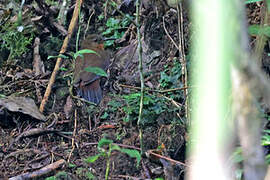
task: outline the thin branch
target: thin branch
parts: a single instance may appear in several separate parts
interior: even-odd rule
[[[75,114],[74,127],[72,141],[72,148],[69,154],[68,158],[68,162],[70,162],[70,158],[71,158],[73,151],[74,153],[75,145],[75,138],[77,130],[77,109],[75,109]]]
[[[68,33],[64,40],[60,53],[61,54],[65,53],[68,45],[69,40],[70,40],[74,30],[74,28],[77,22],[79,13],[79,10],[83,2],[83,0],[76,0],[75,9],[74,9],[72,18],[68,29]],[[51,92],[53,84],[54,84],[56,77],[62,62],[62,58],[58,57],[53,71],[49,82],[47,87],[39,109],[41,113],[42,112],[44,111],[44,108],[47,102]]]
[[[179,161],[177,161],[168,157],[155,153],[154,152],[149,150],[147,153],[151,154],[158,158],[163,159],[164,159],[171,162],[172,163],[185,166],[186,167],[190,167],[188,165]]]
[[[188,85],[188,81],[187,66],[185,54],[184,43],[184,36],[183,17],[182,0],[177,6],[178,22],[179,44],[179,48],[181,51],[181,52],[179,51],[180,61],[182,68],[182,82],[186,88]],[[186,89],[184,90],[185,102],[185,114],[186,120],[188,125],[190,125],[189,114],[189,104],[188,89]]]
[[[192,87],[183,87],[181,88],[177,88],[162,90],[155,90],[147,88],[143,89],[146,91],[152,92],[163,93],[171,92],[180,90],[184,90]],[[119,86],[126,88],[134,89],[138,90],[142,90],[140,89],[142,88],[133,86],[123,84],[119,84]]]
[[[144,88],[144,80],[143,71],[142,54],[142,44],[141,40],[140,25],[139,27],[140,23],[139,19],[140,17],[140,12],[141,2],[142,1],[138,0],[136,2],[136,17],[137,31],[138,47],[139,63],[138,67],[140,75],[141,87],[140,105],[138,119],[137,124],[139,129],[139,133],[140,143],[141,153],[143,153],[143,144],[142,131],[141,126],[142,116],[143,106]]]
[[[95,9],[93,7],[92,12],[88,19],[87,23],[87,27],[85,28],[84,35],[84,40],[85,38],[87,30],[88,32],[90,21],[92,18],[92,17],[95,13]]]
[[[174,46],[175,46],[178,51],[180,51],[180,50],[177,44],[176,43],[169,34],[165,26],[165,18],[163,15],[163,27],[166,34],[172,42]]]

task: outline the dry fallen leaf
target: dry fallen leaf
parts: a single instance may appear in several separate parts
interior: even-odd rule
[[[66,118],[67,119],[69,119],[72,112],[73,106],[72,99],[69,95],[66,100],[66,104],[64,106],[64,110]]]
[[[10,111],[15,112],[21,112],[21,113],[29,115],[34,118],[43,121],[45,121],[45,116],[42,114],[41,114],[36,105],[33,99],[24,97],[6,97],[4,98],[0,98],[0,108],[1,106],[3,107]]]

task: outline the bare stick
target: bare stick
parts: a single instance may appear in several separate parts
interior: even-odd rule
[[[60,52],[60,54],[62,54],[66,52],[67,46],[70,39],[73,33],[74,28],[77,22],[79,13],[79,10],[83,2],[83,0],[76,0],[75,8],[73,12],[73,16],[70,23],[68,30],[68,34],[65,38],[61,49]],[[55,67],[53,71],[49,82],[47,87],[39,109],[41,113],[42,112],[44,111],[44,108],[50,95],[52,88],[53,85],[55,81],[57,73],[58,73],[62,60],[63,59],[59,57],[58,59],[57,57],[57,63],[56,61]]]

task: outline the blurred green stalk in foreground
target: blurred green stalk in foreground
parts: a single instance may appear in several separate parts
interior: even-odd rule
[[[191,13],[192,21],[194,26],[193,29],[192,63],[192,85],[196,87],[193,91],[192,97],[191,119],[192,117],[191,130],[191,138],[189,150],[189,157],[191,161],[191,168],[188,174],[188,179],[201,179],[216,180],[229,179],[226,173],[226,164],[221,160],[224,158],[223,153],[227,141],[232,133],[232,129],[230,129],[229,103],[230,93],[230,73],[229,68],[231,63],[236,60],[239,48],[237,36],[240,26],[237,19],[236,13],[237,11],[234,0],[196,0],[191,3],[192,8]]]

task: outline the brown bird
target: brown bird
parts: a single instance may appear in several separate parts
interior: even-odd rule
[[[74,73],[74,85],[77,89],[77,94],[87,100],[94,103],[99,104],[102,98],[102,90],[100,86],[100,79],[101,77],[93,73],[85,71],[85,68],[90,67],[98,67],[106,71],[108,67],[110,58],[110,54],[108,51],[104,50],[104,46],[102,38],[98,35],[92,34],[93,35],[88,35],[82,43],[81,48],[82,49],[89,49],[94,51],[98,54],[91,53],[87,53],[83,54],[83,58],[78,56],[76,59]]]

